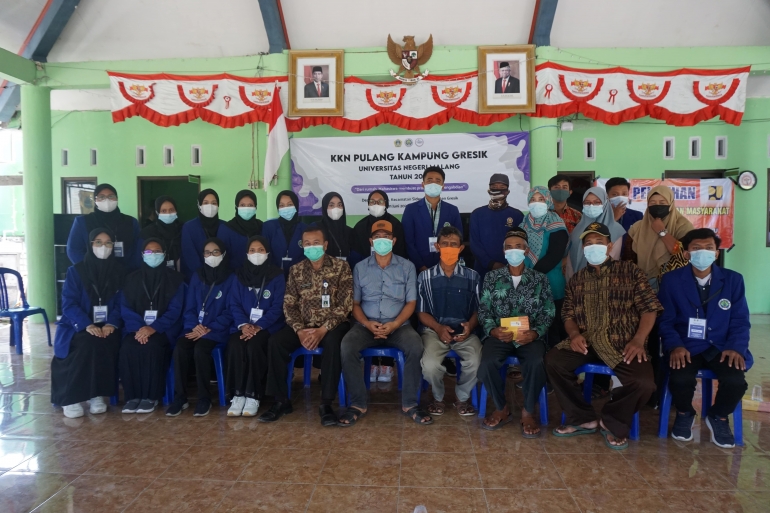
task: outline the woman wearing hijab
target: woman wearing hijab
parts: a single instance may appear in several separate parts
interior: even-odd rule
[[[182,328],[182,315],[186,287],[182,275],[164,265],[166,249],[162,240],[151,238],[143,242],[142,253],[143,264],[140,269],[127,276],[122,296],[121,315],[125,324],[124,335],[120,348],[119,368],[126,401],[122,413],[151,413],[164,393],[170,341],[175,340]]]
[[[183,225],[181,241],[182,247],[181,270],[188,284],[192,276],[203,264],[200,248],[202,248],[205,241],[210,238],[219,237],[221,228],[225,223],[219,219],[218,213],[219,205],[219,195],[212,189],[205,189],[198,194],[198,217],[187,222]]]
[[[561,310],[565,293],[566,283],[561,263],[566,253],[569,240],[569,235],[566,226],[563,221],[554,210],[553,200],[548,189],[543,186],[536,186],[528,192],[528,203],[529,211],[520,226],[527,232],[529,248],[526,255],[525,262],[526,266],[544,274],[548,277],[556,309],[556,315],[549,331],[549,346],[553,346],[560,340],[562,328],[561,317]]]
[[[139,248],[143,245],[144,240],[155,238],[162,240],[167,249],[165,265],[175,270],[179,270],[179,262],[181,254],[181,237],[183,225],[178,218],[175,200],[169,196],[159,196],[154,203],[154,207],[156,215],[156,219],[141,230],[139,238]]]
[[[194,359],[198,399],[193,416],[205,416],[210,412],[211,406],[210,382],[211,378],[212,351],[218,345],[226,343],[229,336],[232,317],[227,307],[227,303],[234,277],[230,266],[228,253],[223,242],[216,238],[208,238],[201,249],[204,263],[192,277],[188,288],[183,317],[183,333],[177,340],[173,355],[173,361],[175,377],[175,398],[166,411],[167,416],[177,416],[189,406],[187,390],[190,364]]]
[[[66,251],[70,261],[74,264],[80,263],[91,250],[91,241],[88,235],[97,228],[109,229],[115,237],[112,255],[117,259],[128,272],[138,269],[141,263],[138,247],[138,240],[140,231],[138,222],[135,218],[121,213],[118,207],[118,196],[115,188],[105,183],[97,186],[94,191],[95,208],[92,213],[80,216],[75,219],[68,238]]]
[[[257,205],[256,195],[251,190],[240,190],[235,197],[236,215],[221,228],[220,237],[230,250],[230,264],[232,269],[237,269],[241,267],[246,257],[247,251],[247,242],[250,237],[262,234],[263,222],[256,217]]]
[[[279,217],[265,222],[263,228],[263,235],[269,242],[272,249],[271,258],[273,263],[284,271],[284,277],[288,278],[289,268],[304,258],[304,253],[301,244],[301,235],[306,225],[300,221],[297,208],[299,204],[297,195],[288,189],[279,193],[276,199],[276,205],[278,209]]]
[[[328,242],[327,254],[346,261],[350,260],[354,237],[353,228],[347,226],[345,206],[340,194],[334,192],[330,192],[323,197],[321,205],[321,225],[325,232]]]
[[[354,234],[353,249],[354,255],[350,262],[352,268],[361,260],[372,255],[372,249],[369,240],[371,237],[371,227],[376,221],[383,220],[390,222],[393,227],[393,235],[396,241],[393,247],[393,253],[404,258],[408,258],[402,222],[386,211],[389,206],[389,199],[386,193],[380,190],[375,190],[368,195],[368,210],[369,214],[358,222],[353,229]]]
[[[121,328],[120,293],[125,277],[125,271],[114,255],[114,236],[109,229],[95,229],[89,235],[91,248],[82,261],[69,268],[62,291],[62,316],[55,334],[54,345],[54,357],[51,364],[51,403],[62,405],[65,416],[71,418],[81,417],[85,414],[80,402],[90,400],[90,414],[104,413],[107,407],[102,396],[111,396],[115,394],[116,372]]]
[[[228,307],[233,318],[228,345],[226,382],[228,391],[233,398],[227,416],[255,416],[265,392],[266,380],[268,369],[268,340],[270,336],[285,327],[283,304],[286,285],[283,271],[268,258],[272,248],[267,238],[256,234],[249,239],[246,259],[242,267],[236,271],[236,277],[228,298]]]
[[[626,233],[624,228],[615,220],[613,211],[604,188],[600,187],[591,187],[583,194],[583,207],[581,220],[577,224],[570,237],[569,257],[565,271],[565,276],[567,281],[576,273],[586,267],[587,263],[584,253],[580,236],[591,223],[597,222],[606,225],[609,230],[613,246],[609,254],[612,259],[616,260],[620,259],[622,244],[622,238]]]
[[[637,222],[629,229],[627,241],[623,246],[632,249],[626,251],[624,257],[633,261],[646,273],[652,287],[657,292],[661,267],[669,261],[673,255],[682,254],[682,246],[679,240],[687,233],[693,229],[693,224],[676,209],[674,195],[670,188],[664,185],[658,185],[650,190],[648,194],[648,207],[641,221]]]

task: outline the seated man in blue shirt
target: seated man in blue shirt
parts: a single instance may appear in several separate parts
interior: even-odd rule
[[[439,260],[438,253],[435,248],[438,233],[443,226],[453,226],[462,232],[463,227],[459,211],[457,207],[441,199],[441,193],[444,187],[445,175],[444,171],[439,166],[432,166],[425,169],[422,183],[426,197],[406,206],[402,218],[402,222],[409,258],[419,273],[437,264]]]
[[[394,347],[402,351],[405,359],[404,372],[402,378],[402,412],[416,423],[425,425],[433,423],[433,419],[418,406],[417,394],[422,380],[420,361],[423,353],[422,340],[408,322],[415,309],[417,298],[415,267],[411,262],[392,253],[394,240],[392,223],[385,221],[376,221],[372,226],[370,240],[376,253],[357,264],[353,273],[353,316],[356,323],[342,340],[341,349],[342,368],[350,399],[350,406],[339,420],[339,426],[346,427],[354,425],[367,411],[367,395],[360,353],[364,349],[376,346]]]
[[[477,382],[476,374],[480,363],[481,343],[474,331],[478,325],[478,313],[479,275],[473,270],[458,264],[460,254],[464,248],[461,233],[456,228],[449,226],[441,229],[436,246],[439,252],[440,260],[439,264],[421,273],[418,278],[418,317],[421,325],[424,351],[421,363],[424,377],[431,384],[434,400],[428,408],[430,415],[441,415],[445,412],[444,397],[444,378],[447,368],[441,363],[451,349],[461,357],[462,367],[455,389],[458,401],[454,404],[460,416],[471,416],[477,413],[468,400]]]
[[[705,420],[710,431],[712,442],[722,448],[734,447],[734,437],[730,429],[728,415],[734,411],[747,389],[745,373],[752,365],[753,359],[749,350],[750,324],[743,277],[739,273],[714,265],[721,241],[714,231],[707,228],[691,230],[681,239],[685,256],[691,264],[663,275],[658,298],[664,308],[660,321],[659,331],[665,351],[670,354],[670,366],[669,389],[677,412],[672,433],[674,440],[689,441],[693,439],[692,430],[696,413],[692,406],[698,370],[706,369],[712,371],[717,377],[719,384],[715,400]]]

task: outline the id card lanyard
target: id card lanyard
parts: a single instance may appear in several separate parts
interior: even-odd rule
[[[324,278],[323,283],[323,291],[321,297],[321,308],[330,308],[330,297],[328,289],[329,285],[328,280],[327,282]]]
[[[705,340],[707,337],[706,333],[707,331],[707,322],[706,318],[700,319],[699,312],[700,308],[707,304],[721,293],[722,289],[721,287],[717,292],[709,297],[698,306],[689,301],[696,311],[696,318],[690,318],[688,322],[688,338],[701,340]]]
[[[108,307],[102,305],[102,295],[93,282],[91,284],[98,297],[99,306],[93,306],[93,320],[94,324],[104,323],[107,321],[108,313]]]
[[[437,238],[436,234],[437,232],[436,221],[436,217],[438,214],[439,205],[438,204],[435,210],[429,207],[431,218],[431,223],[432,237],[429,237],[429,251],[432,253],[436,253],[437,251],[435,247],[435,243],[437,242]]]
[[[264,294],[263,291],[265,283],[266,276],[264,276],[259,289],[253,289],[255,294],[255,306],[251,310],[249,318],[251,324],[254,324],[260,320],[263,315],[263,311],[260,308],[260,304],[261,298]]]
[[[202,304],[201,309],[199,312],[198,321],[200,325],[202,323],[205,316],[206,303],[215,285],[213,282]]]
[[[149,293],[149,292],[143,280],[143,287],[147,296],[147,297],[150,301],[150,310],[153,310],[153,302],[158,292],[161,285],[161,283],[159,283],[152,295],[151,297]]]

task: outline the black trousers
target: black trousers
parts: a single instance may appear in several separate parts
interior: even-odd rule
[[[240,340],[241,331],[232,334],[228,342],[227,351],[227,365],[226,382],[228,393],[233,397],[244,396],[260,400],[264,398],[268,368],[268,342],[271,334],[265,330],[261,330],[249,340]]]
[[[301,347],[299,338],[292,328],[288,326],[271,336],[268,344],[269,364],[266,393],[273,396],[278,400],[285,400],[288,396],[288,366],[293,352]],[[342,339],[350,328],[350,323],[344,322],[325,335],[319,345],[323,350],[321,365],[321,382],[322,392],[321,397],[323,403],[330,404],[336,396],[341,372],[341,353],[340,348]]]
[[[124,397],[126,401],[137,399],[159,400],[163,397],[165,390],[165,380],[170,354],[170,345],[167,336],[163,333],[157,332],[150,336],[146,344],[140,344],[134,337],[136,333],[128,333],[122,340],[119,355],[119,372],[124,391]]]
[[[198,399],[204,399],[211,400],[210,387],[212,361],[211,356],[213,349],[217,346],[218,342],[204,338],[193,340],[188,339],[183,336],[177,340],[173,355],[175,379],[175,398],[188,399],[187,388],[189,376],[190,364],[194,362],[195,367]]]
[[[546,383],[546,373],[543,360],[546,353],[546,345],[543,340],[538,339],[528,344],[516,347],[511,343],[504,342],[492,337],[488,337],[483,342],[480,365],[477,376],[492,396],[497,409],[502,410],[506,407],[505,388],[505,381],[500,375],[500,369],[507,358],[511,356],[518,358],[521,364],[523,379],[522,389],[524,396],[524,409],[530,414],[534,413],[540,392]]]
[[[706,369],[714,372],[718,380],[718,389],[714,403],[708,414],[718,417],[726,417],[733,412],[742,398],[748,387],[744,371],[729,366],[726,358],[724,362],[719,361],[721,357],[721,352],[709,361],[702,354],[691,356],[691,363],[686,363],[685,368],[675,369],[670,369],[669,382],[669,387],[672,397],[672,401],[678,412],[696,413],[692,405],[692,401],[696,386],[696,375],[699,370]]]
[[[78,332],[72,338],[68,355],[64,358],[53,357],[51,364],[51,400],[53,404],[66,406],[85,401],[98,396],[113,396],[116,392],[116,374],[121,331],[117,330],[104,339],[92,335],[85,331]]]

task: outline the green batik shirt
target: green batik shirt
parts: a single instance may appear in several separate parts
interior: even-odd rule
[[[508,266],[489,272],[485,276],[479,304],[478,318],[486,336],[490,336],[491,331],[500,326],[501,319],[511,317],[528,316],[531,330],[536,331],[541,339],[545,336],[555,316],[555,307],[549,282],[546,275],[529,268],[524,268],[519,286],[514,288]],[[515,348],[521,346],[514,341]]]

